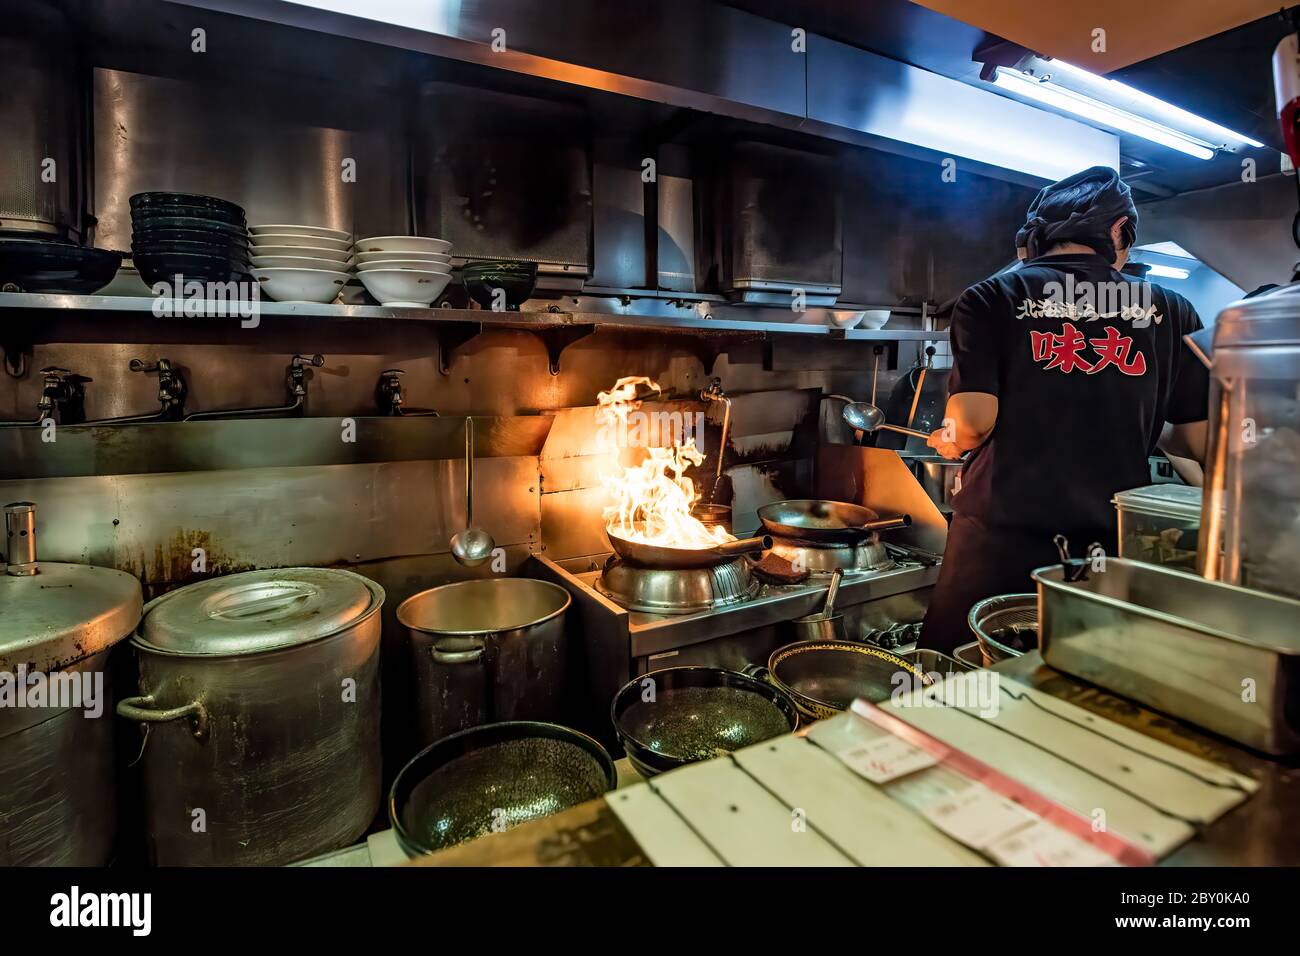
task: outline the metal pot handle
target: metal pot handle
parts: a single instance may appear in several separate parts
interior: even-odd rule
[[[485,635],[468,635],[461,638],[452,639],[448,644],[462,643],[467,646],[441,647],[436,641],[431,647],[431,657],[438,664],[462,664],[478,662],[483,657],[485,648]]]
[[[768,683],[773,683],[770,670],[767,666],[758,664],[747,664],[741,671],[743,674]]]
[[[125,698],[116,705],[116,714],[126,719],[147,724],[162,723],[186,717],[190,718],[192,725],[192,733],[198,739],[206,735],[208,719],[205,711],[199,701],[193,701],[187,704],[163,710],[153,709],[155,697],[151,695]]]

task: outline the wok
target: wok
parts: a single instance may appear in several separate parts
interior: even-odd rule
[[[919,667],[894,654],[869,645],[840,641],[802,641],[776,649],[769,658],[766,668],[752,665],[745,672],[757,678],[763,678],[790,696],[803,714],[819,719],[829,718],[847,709],[854,700],[860,698],[876,703],[889,699],[898,683],[897,675],[901,672],[911,677],[902,683],[907,691],[919,684],[928,686],[934,682]]]
[[[546,816],[596,798],[616,786],[616,769],[608,753],[594,740],[574,730],[550,723],[514,721],[479,726],[442,738],[412,759],[399,773],[390,792],[389,817],[399,844],[410,857],[431,853],[509,826]]]
[[[647,777],[698,761],[707,760],[796,730],[800,714],[785,692],[767,682],[736,672],[713,667],[689,666],[652,671],[627,683],[616,695],[611,705],[611,718],[617,734],[635,770]]]
[[[615,553],[621,558],[631,563],[653,568],[693,568],[708,567],[724,563],[742,555],[770,549],[773,543],[772,538],[767,535],[731,541],[708,548],[692,549],[653,545],[628,540],[607,530],[606,534]]]
[[[775,535],[818,542],[849,544],[856,543],[879,531],[910,526],[912,518],[906,514],[882,518],[874,511],[861,505],[825,500],[806,499],[775,502],[759,509],[758,514],[765,530]]]

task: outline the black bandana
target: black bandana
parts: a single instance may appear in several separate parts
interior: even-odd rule
[[[1025,224],[1017,233],[1015,246],[1025,248],[1030,259],[1043,255],[1057,243],[1073,242],[1088,246],[1110,262],[1116,262],[1117,252],[1110,237],[1110,228],[1117,219],[1127,215],[1128,220],[1122,228],[1128,245],[1135,241],[1138,216],[1129,187],[1121,180],[1117,172],[1109,167],[1095,166],[1043,188],[1031,203]]]

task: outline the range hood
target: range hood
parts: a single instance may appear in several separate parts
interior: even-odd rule
[[[1119,166],[1118,140],[1114,135],[953,79],[717,3],[694,0],[649,0],[635,5],[611,4],[603,0],[568,0],[565,17],[555,17],[546,4],[522,4],[508,0],[436,0],[415,4],[402,0],[204,0],[172,0],[178,3],[340,35],[572,85],[794,130],[938,162],[949,158],[969,171],[1028,184],[1055,179],[1094,164]]]

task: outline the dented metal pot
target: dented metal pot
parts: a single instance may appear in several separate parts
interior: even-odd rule
[[[364,833],[379,807],[381,792],[379,644],[384,589],[360,575],[341,570],[296,568],[239,573],[190,585],[150,602],[132,643],[138,655],[140,695],[119,702],[118,715],[141,724],[145,734],[141,759],[150,855],[157,865],[280,865],[349,845]]]

